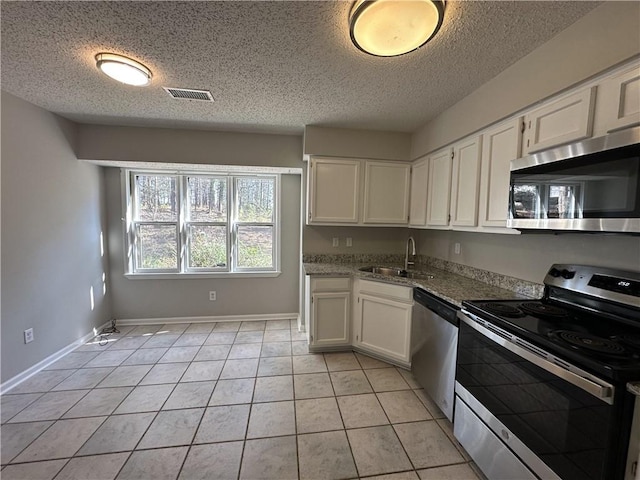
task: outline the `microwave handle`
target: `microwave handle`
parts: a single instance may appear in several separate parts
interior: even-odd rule
[[[599,399],[609,404],[613,404],[614,388],[613,386],[604,382],[598,383],[559,366],[519,345],[467,317],[467,315],[474,316],[466,312],[459,314],[461,320],[481,334],[520,357],[525,359],[548,372],[563,379]]]

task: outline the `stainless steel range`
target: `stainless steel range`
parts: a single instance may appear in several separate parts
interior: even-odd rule
[[[633,479],[636,471],[640,439],[639,402],[627,388],[627,382],[640,381],[640,273],[576,265],[553,265],[545,278],[545,294],[541,300],[465,301],[460,314],[460,327],[456,370],[454,434],[490,479],[506,478],[612,479]]]

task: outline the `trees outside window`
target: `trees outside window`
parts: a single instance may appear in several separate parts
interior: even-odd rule
[[[128,243],[129,273],[267,272],[277,270],[277,243],[278,235],[277,212],[279,177],[275,175],[224,175],[172,174],[153,172],[128,172],[128,195],[130,212],[128,224]]]

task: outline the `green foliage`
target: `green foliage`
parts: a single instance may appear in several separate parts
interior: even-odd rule
[[[267,247],[258,245],[242,245],[241,243],[239,250],[239,255],[238,262],[239,266],[245,268],[249,267],[260,268],[267,268],[272,266],[272,253],[271,246]]]
[[[226,248],[226,244],[222,242],[211,242],[204,238],[199,238],[199,239],[192,237],[190,255],[189,266],[193,268],[209,268],[226,266],[226,257],[227,253]],[[204,237],[204,235],[199,235],[199,237]]]

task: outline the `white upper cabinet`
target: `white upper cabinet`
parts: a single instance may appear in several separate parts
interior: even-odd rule
[[[450,222],[452,226],[477,227],[481,161],[481,136],[474,136],[455,144],[454,149],[451,188],[451,217]]]
[[[405,163],[365,161],[364,204],[364,223],[389,224],[407,224],[409,215],[410,164]]]
[[[435,153],[429,157],[428,187],[427,190],[428,199],[427,208],[427,225],[430,227],[443,228],[448,228],[450,211],[451,178],[452,164],[452,148],[446,148]]]
[[[617,73],[606,79],[598,86],[598,100],[596,114],[597,134],[603,134],[635,125],[640,124],[640,66],[636,63],[634,66]]]
[[[479,213],[479,226],[484,227],[505,227],[508,214],[508,209],[510,178],[510,161],[520,157],[522,136],[523,117],[517,117],[486,130],[483,134],[482,145],[482,166],[481,171]]]
[[[409,214],[409,196],[411,169],[410,163],[326,157],[312,157],[309,164],[307,194],[307,223],[323,225],[407,225]]]
[[[311,158],[309,167],[308,200],[308,212],[307,219],[308,223],[357,223],[359,219],[359,208],[360,164],[359,160],[333,158],[316,158]]]
[[[410,206],[409,215],[409,225],[417,227],[425,227],[427,219],[427,203],[428,181],[429,164],[427,157],[414,163],[411,170]]]
[[[596,87],[594,86],[546,103],[527,114],[525,118],[526,126],[524,150],[523,154],[527,154],[590,137],[592,132]]]

